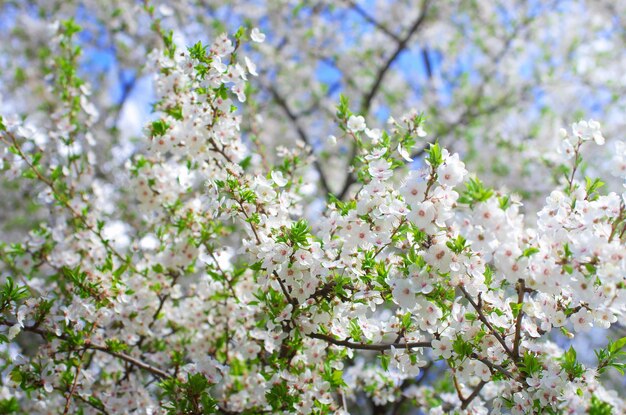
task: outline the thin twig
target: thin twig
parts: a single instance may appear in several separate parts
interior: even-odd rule
[[[461,410],[462,409],[466,409],[473,400],[478,396],[482,389],[487,383],[488,382],[483,381],[482,380],[468,397],[462,400]]]
[[[269,86],[268,88],[274,99],[283,110],[291,122],[301,140],[308,145],[312,147],[311,141],[306,133],[300,125],[298,118],[293,112],[286,101],[273,86]],[[316,156],[313,163],[320,177],[320,183],[326,194],[327,195],[332,193],[321,165]]]
[[[379,90],[383,80],[393,63],[402,52],[406,49],[407,45],[411,38],[417,31],[425,20],[429,3],[429,0],[424,0],[418,17],[410,27],[405,35],[398,42],[394,51],[379,69],[376,75],[374,83],[366,95],[361,105],[361,113],[366,115],[369,111],[372,103]]]
[[[85,349],[89,349],[103,352],[124,361],[136,366],[151,373],[159,378],[166,379],[171,377],[168,373],[147,363],[146,363],[126,354],[112,351],[108,347],[90,343],[84,345]],[[52,331],[45,330],[34,326],[24,326],[21,330],[39,334],[44,340],[48,341],[49,337],[52,337],[67,341],[69,339],[65,334],[58,335]],[[11,326],[15,324],[3,319],[0,319],[0,324]]]
[[[518,299],[517,303],[519,308],[516,322],[516,326],[514,339],[513,346],[513,351],[514,359],[519,359],[519,349],[521,341],[521,325],[523,316],[523,312],[522,307],[524,301],[525,287],[525,279],[519,279],[517,286],[518,295]]]
[[[429,0],[424,0],[418,17],[410,27],[407,32],[402,38],[398,38],[395,50],[378,70],[375,77],[372,86],[365,95],[361,102],[360,114],[367,115],[375,97],[378,93],[384,79],[393,63],[402,52],[406,49],[407,45],[411,38],[418,30],[425,20],[429,3]],[[349,173],[346,178],[343,186],[338,193],[338,199],[343,200],[347,194],[350,186],[356,182],[356,178],[353,173]],[[356,157],[357,145],[353,144],[349,159],[351,164]]]
[[[359,5],[354,1],[350,0],[349,3],[353,10],[358,14],[365,20],[374,26],[382,32],[397,42],[402,42],[402,39],[392,32],[384,25],[378,21]]]
[[[487,327],[494,336],[502,346],[506,352],[512,359],[516,360],[511,350],[506,343],[506,342],[499,332],[495,329],[487,319],[484,314],[481,306],[476,303],[463,286],[458,286],[463,293],[466,298],[477,312],[479,318]]]

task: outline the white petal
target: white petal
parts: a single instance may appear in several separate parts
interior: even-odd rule
[[[285,186],[288,182],[288,180],[284,178],[282,172],[278,171],[272,171],[271,174],[272,179],[277,186],[281,187]]]
[[[19,324],[12,325],[8,332],[8,339],[11,340],[15,338],[19,333],[21,330],[21,328]]]
[[[247,69],[250,74],[254,76],[258,76],[258,74],[256,70],[256,66],[248,57],[244,57],[244,59]]]
[[[408,152],[399,144],[398,147],[398,151],[400,155],[404,160],[408,162],[412,162],[413,160],[410,156]]]
[[[251,38],[254,42],[261,43],[264,41],[266,36],[257,28],[256,27],[252,29],[251,34],[250,33]]]
[[[159,12],[162,16],[167,17],[173,15],[174,11],[172,8],[166,5],[160,5],[158,9]]]

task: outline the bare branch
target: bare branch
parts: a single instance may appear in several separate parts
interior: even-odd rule
[[[277,103],[283,110],[293,125],[300,139],[308,145],[313,146],[308,136],[299,124],[298,117],[293,112],[286,101],[273,86],[269,86],[268,89]],[[320,183],[326,194],[332,193],[320,163],[316,158],[313,163],[320,177]]]
[[[425,20],[429,3],[429,0],[424,0],[418,17],[410,27],[404,37],[398,42],[394,51],[378,71],[373,84],[361,104],[361,114],[367,114],[371,107],[373,100],[377,94],[384,78],[393,63],[402,52],[406,49],[407,45],[411,38],[417,31]]]
[[[314,333],[312,334],[308,334],[309,337],[325,341],[334,345],[346,347],[352,349],[381,351],[391,349],[392,347],[397,348],[432,348],[431,341],[399,343],[385,343],[371,344],[352,342],[345,340],[340,340],[328,335]]]
[[[513,354],[515,359],[519,359],[519,349],[521,341],[521,326],[523,315],[522,304],[523,306],[525,291],[525,280],[520,278],[517,284],[518,299],[517,303],[519,308],[517,311],[518,312],[515,331],[513,346]]]
[[[158,368],[126,354],[112,351],[108,347],[86,342],[84,348],[103,352],[129,363],[154,375],[162,379],[166,379],[172,377],[168,373]],[[64,334],[58,335],[52,331],[46,330],[33,326],[24,326],[22,330],[40,335],[47,342],[51,336],[52,337],[67,341],[68,337]],[[10,326],[15,324],[1,318],[0,324]]]
[[[356,12],[363,18],[374,26],[382,32],[393,39],[397,42],[402,42],[402,39],[392,32],[384,25],[376,20],[375,18],[370,15],[359,5],[354,1],[350,0],[349,3],[355,12]]]
[[[430,55],[428,49],[425,47],[423,47],[421,52],[427,76],[429,79],[432,78],[433,73],[432,71],[432,67],[430,59]]]
[[[491,324],[487,319],[483,312],[482,307],[474,301],[470,294],[467,292],[463,286],[458,286],[463,293],[466,298],[477,312],[479,318],[484,325],[488,328],[490,332],[497,340],[501,344],[505,351],[512,359],[516,360],[511,350],[504,339],[501,335]]]
[[[481,381],[469,396],[462,401],[461,409],[466,409],[474,399],[478,396],[482,389],[487,383],[488,382],[482,381]]]
[[[429,0],[424,0],[419,15],[410,27],[405,35],[397,42],[396,47],[392,54],[388,57],[384,64],[379,68],[372,86],[366,94],[361,102],[360,114],[366,115],[369,111],[375,97],[378,93],[385,77],[394,62],[397,58],[406,48],[411,38],[418,30],[425,20],[429,3]],[[347,176],[343,186],[338,194],[338,199],[343,200],[347,194],[350,186],[357,181],[353,173],[349,173]],[[355,159],[357,148],[354,144],[349,159],[351,163]]]

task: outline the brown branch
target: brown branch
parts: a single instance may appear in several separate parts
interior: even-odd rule
[[[506,342],[499,332],[495,329],[487,319],[484,314],[481,305],[477,304],[465,289],[462,285],[459,287],[468,301],[469,301],[478,314],[478,316],[481,321],[490,331],[502,346],[507,354],[513,359],[516,360],[511,350],[506,343]]]
[[[153,327],[156,322],[158,317],[170,295],[168,292],[167,294],[159,295],[159,303],[156,309],[151,318],[151,320],[147,327],[150,329]],[[177,281],[181,274],[177,271],[171,271],[168,273],[172,278],[170,289],[173,289]]]
[[[288,302],[294,306],[294,312],[296,307],[298,307],[299,304],[297,300],[290,296],[289,291],[288,292],[287,288],[280,277],[276,271],[273,271],[273,274],[276,278],[279,283],[281,290],[286,298]]]
[[[361,105],[361,113],[364,115],[368,113],[372,103],[379,90],[383,80],[396,58],[406,49],[407,45],[411,38],[417,31],[425,20],[429,2],[429,0],[424,0],[421,7],[420,14],[410,27],[405,35],[398,42],[394,51],[379,69],[376,75],[374,83],[366,95]]]
[[[428,79],[431,79],[433,74],[432,67],[432,66],[429,53],[427,47],[423,47],[421,52],[426,72]]]
[[[418,17],[411,26],[403,37],[399,38],[394,51],[380,68],[376,74],[374,82],[372,86],[366,94],[361,102],[361,106],[360,113],[366,116],[370,109],[374,99],[380,89],[382,82],[393,63],[402,52],[406,49],[407,45],[411,38],[418,30],[425,20],[428,7],[430,0],[424,0]],[[347,194],[350,186],[356,182],[356,178],[353,173],[349,173],[347,176],[343,186],[338,194],[338,199],[343,200]],[[357,147],[354,143],[349,159],[351,164],[355,158]]]
[[[79,395],[74,395],[73,398],[77,399],[105,415],[109,415],[109,412],[104,408],[102,408],[87,399],[86,399]],[[66,392],[65,391],[64,389],[54,386],[53,385],[53,389],[62,393]]]
[[[356,179],[353,173],[349,173],[343,186],[337,197],[340,200],[344,200],[347,194],[349,189],[352,184],[356,183]]]
[[[75,374],[73,380],[72,385],[66,398],[66,402],[64,408],[63,415],[67,415],[70,409],[72,397],[75,395],[76,389],[78,385],[78,379],[80,376],[82,368],[83,359],[87,349],[81,351],[83,352],[79,352],[79,356]],[[96,325],[94,323],[90,329],[87,337],[91,337],[92,334],[95,329]]]
[[[312,145],[310,139],[299,123],[298,118],[293,112],[286,101],[271,84],[268,88],[274,99],[283,110],[291,122],[301,140],[311,147]],[[316,157],[313,163],[320,177],[320,183],[326,195],[332,193],[320,162],[319,162]]]
[[[478,396],[482,389],[487,383],[488,382],[483,381],[482,380],[468,397],[462,400],[461,410],[462,409],[466,409],[473,400]]]
[[[4,131],[6,135],[11,139],[10,144],[4,137],[0,136],[0,139],[8,145],[13,145],[21,159],[26,163],[29,168],[36,176],[38,180],[48,186],[59,203],[69,210],[76,219],[80,220],[84,227],[97,236],[100,241],[107,250],[107,253],[110,253],[119,259],[123,263],[127,263],[128,268],[137,274],[136,268],[114,248],[110,244],[108,240],[103,237],[101,230],[90,224],[86,217],[75,209],[64,194],[62,198],[57,188],[52,180],[44,176],[23,151],[14,134],[8,131]]]
[[[516,379],[514,375],[509,371],[503,367],[499,365],[493,363],[487,359],[485,358],[480,357],[476,354],[475,353],[471,355],[471,358],[475,359],[480,361],[490,368],[492,372],[496,371],[501,373],[511,379]]]
[[[344,302],[349,301],[349,298],[339,294],[333,292],[337,285],[336,281],[330,281],[320,286],[312,295],[307,298],[317,300],[321,298],[324,298],[328,300],[335,297],[335,294],[339,298]],[[355,291],[355,287],[350,283],[347,283],[340,288]],[[331,292],[334,295],[330,296]]]
[[[620,206],[620,211],[618,216],[614,219],[611,230],[608,240],[609,244],[612,241],[616,234],[619,228],[620,223],[626,220],[626,205],[622,202]],[[626,228],[626,225],[625,225],[620,235],[620,240]]]
[[[503,47],[496,53],[490,56],[491,62],[489,66],[490,70],[483,74],[482,81],[478,87],[476,93],[457,120],[448,125],[445,129],[436,133],[436,137],[442,137],[456,130],[459,126],[463,125],[473,117],[489,114],[505,105],[512,95],[506,95],[493,104],[482,109],[477,109],[480,101],[484,94],[488,81],[492,80],[497,70],[497,65],[506,55],[510,51],[515,39],[523,29],[527,27],[533,22],[534,18],[526,18],[518,25],[514,29],[511,34],[505,38]],[[427,51],[423,49],[422,54],[427,71],[432,69]],[[414,158],[421,156],[422,151],[420,149],[418,152],[410,156]],[[517,98],[525,93],[514,95]]]
[[[108,347],[90,343],[85,343],[84,348],[103,352],[140,368],[162,379],[166,379],[171,377],[168,373],[147,363],[146,363],[126,354],[112,351]],[[22,330],[34,333],[40,335],[46,342],[51,337],[66,341],[70,339],[65,334],[58,335],[51,331],[45,330],[38,327],[30,326],[24,326]],[[11,326],[15,324],[3,319],[0,319],[0,324],[2,325]]]
[[[125,354],[111,351],[108,347],[97,345],[86,345],[87,348],[103,352],[120,359],[148,372],[162,379],[167,379],[171,377],[168,373],[147,363],[144,362]]]
[[[453,372],[453,376],[452,374],[453,380],[453,384],[458,397],[459,401],[463,402],[461,403],[465,402],[465,398],[463,396],[460,385],[457,378],[456,373]]]
[[[122,111],[127,102],[130,97],[133,90],[137,82],[137,76],[133,76],[129,81],[124,81],[121,71],[118,70],[118,79],[122,85],[122,92],[119,101],[116,105],[115,115],[113,121],[112,126],[117,129],[119,123],[121,119]]]
[[[398,225],[393,231],[390,236],[390,242],[387,244],[380,247],[375,251],[373,259],[374,258],[376,258],[380,253],[384,249],[392,244],[393,244],[393,239],[394,237],[401,228],[406,222],[406,218],[404,217],[403,217]]]
[[[260,245],[262,243],[260,238],[257,232],[256,228],[253,223],[249,220],[250,218],[245,208],[241,199],[235,198],[235,200],[239,205],[241,209],[241,213],[244,215],[248,222],[258,244]],[[234,197],[235,196],[233,191],[232,193]]]
[[[348,2],[353,9],[358,14],[365,20],[374,26],[382,32],[394,40],[399,43],[402,42],[402,39],[388,29],[386,26],[379,22],[373,17],[369,14],[359,5],[355,1],[351,0]]]
[[[519,349],[521,341],[521,326],[523,315],[522,306],[524,301],[525,287],[525,279],[519,279],[517,285],[518,299],[517,303],[519,307],[516,323],[515,330],[514,340],[513,345],[513,355],[515,360],[519,359]]]
[[[334,339],[334,337],[317,333],[308,334],[309,337],[325,341],[332,344],[358,350],[369,350],[382,351],[391,349],[392,347],[399,348],[428,348],[432,346],[430,341],[399,343],[385,343],[371,344],[352,342],[345,340]]]

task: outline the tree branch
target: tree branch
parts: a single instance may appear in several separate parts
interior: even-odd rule
[[[408,43],[413,35],[417,32],[419,28],[425,20],[428,7],[430,0],[424,0],[418,17],[411,26],[402,38],[398,37],[396,47],[392,54],[387,59],[383,65],[381,66],[376,74],[374,82],[369,90],[365,95],[361,103],[360,113],[366,116],[370,109],[374,99],[378,92],[387,73],[396,59],[406,48]],[[338,194],[338,199],[343,200],[347,194],[349,187],[357,181],[353,173],[349,173],[347,176],[343,186]],[[349,159],[351,164],[356,155],[356,145],[353,145]]]
[[[361,105],[361,113],[364,115],[369,112],[372,102],[379,90],[383,80],[386,74],[397,57],[405,50],[410,39],[414,35],[425,20],[427,9],[429,4],[429,0],[424,0],[418,17],[411,26],[405,36],[400,39],[399,40],[394,51],[379,70],[376,75],[374,83],[366,95]]]
[[[84,348],[103,352],[140,368],[162,379],[166,379],[171,377],[168,373],[147,363],[146,363],[126,354],[112,351],[108,347],[85,342]],[[56,333],[33,326],[24,326],[22,330],[40,335],[47,342],[50,336],[51,337],[66,341],[70,339],[65,335],[57,335]],[[4,319],[0,319],[0,325],[12,326],[14,324]]]
[[[349,3],[352,8],[356,12],[365,20],[374,26],[382,32],[393,39],[398,43],[402,42],[402,39],[388,29],[386,26],[379,22],[365,11],[363,8],[354,1],[350,0]]]
[[[299,124],[298,117],[293,112],[286,101],[273,86],[269,85],[268,89],[277,103],[283,110],[293,125],[297,133],[301,140],[311,147],[311,151],[313,151],[311,142],[308,136]],[[326,194],[332,193],[320,163],[316,157],[313,163],[320,177],[320,183]]]
[[[487,383],[488,382],[483,381],[482,380],[468,397],[462,400],[461,410],[462,409],[466,409],[474,399],[478,396],[482,389]]]
[[[392,347],[399,348],[428,348],[432,346],[430,341],[399,343],[388,343],[368,344],[336,339],[334,337],[322,334],[314,333],[308,335],[309,337],[325,341],[332,344],[358,350],[369,350],[382,351],[391,349]]]
[[[463,286],[458,286],[463,293],[466,298],[471,304],[478,314],[479,319],[483,322],[494,336],[502,346],[507,354],[508,355],[515,360],[514,356],[511,350],[506,343],[504,339],[500,334],[491,324],[487,319],[484,314],[481,306],[476,303]]]
[[[485,358],[480,357],[476,354],[475,353],[470,356],[474,359],[475,359],[480,361],[489,367],[492,371],[493,372],[497,371],[503,374],[509,378],[515,380],[515,376],[513,374],[503,367],[499,365],[493,363],[487,359]]]
[[[521,341],[521,326],[523,315],[522,304],[523,306],[525,291],[525,279],[519,279],[517,285],[518,299],[517,303],[519,307],[517,318],[513,346],[513,354],[515,360],[519,359],[519,349]]]
[[[428,50],[426,47],[423,47],[421,52],[427,76],[429,79],[432,78],[433,73],[432,71],[432,67]]]

